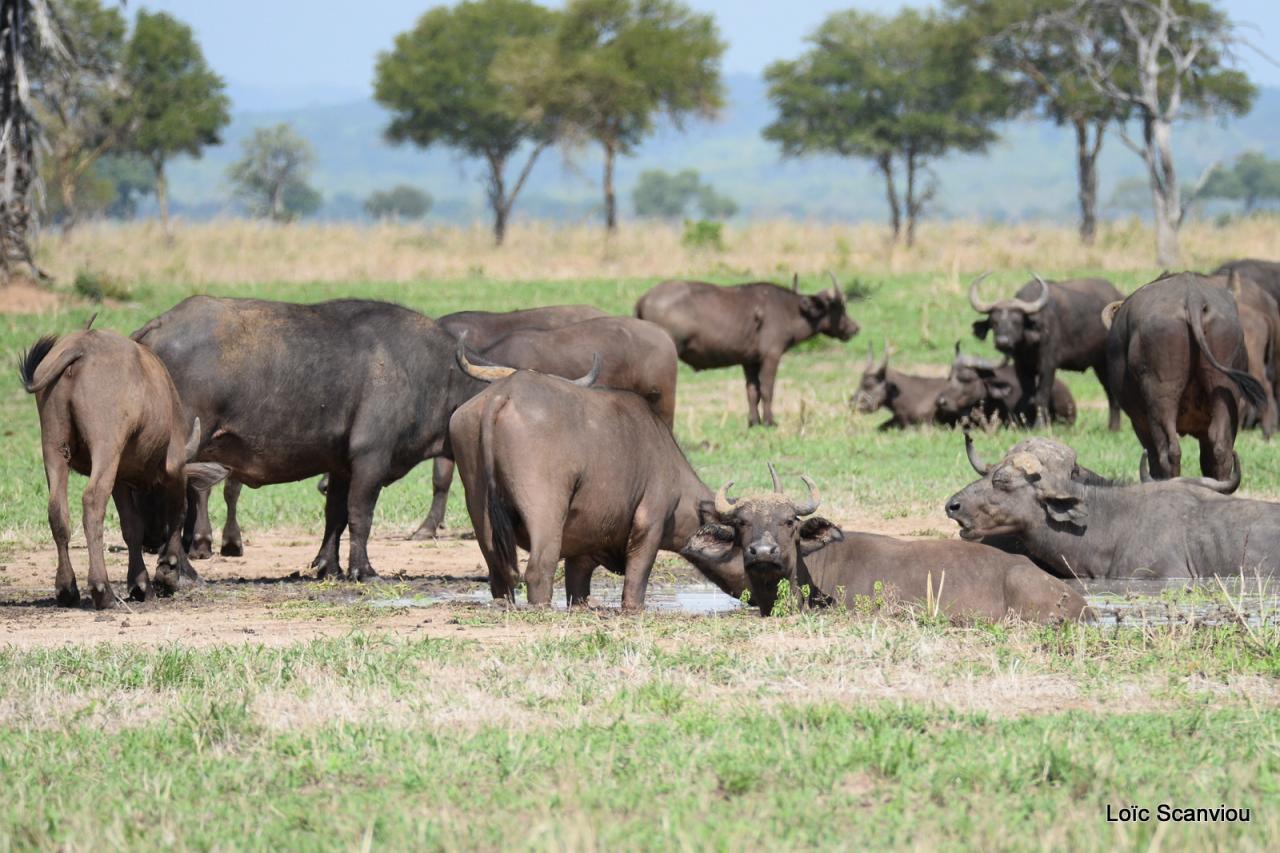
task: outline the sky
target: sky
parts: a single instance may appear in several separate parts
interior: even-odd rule
[[[363,0],[358,4],[337,0],[143,0],[129,5],[166,11],[192,25],[212,67],[228,81],[237,109],[276,109],[342,102],[369,96],[376,53],[389,48],[395,35],[411,26],[426,9],[443,4],[420,0]],[[692,8],[713,14],[728,46],[724,61],[725,72],[757,74],[773,60],[796,56],[804,48],[804,39],[831,12],[852,7],[867,11],[891,12],[907,4],[894,0],[686,0]],[[1221,0],[1221,5],[1243,29],[1246,39],[1280,59],[1280,0]],[[1280,86],[1280,67],[1245,48],[1241,56],[1242,66],[1259,84]]]

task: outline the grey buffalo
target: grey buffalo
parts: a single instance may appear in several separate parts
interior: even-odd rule
[[[998,425],[1026,426],[1030,395],[1017,370],[1006,363],[996,363],[962,353],[957,340],[952,364],[947,378],[935,401],[938,417],[948,423],[968,422],[983,426]],[[1075,423],[1077,412],[1074,397],[1063,381],[1055,379],[1049,401],[1049,415],[1053,423],[1068,425]]]
[[[869,414],[885,407],[891,414],[890,419],[879,425],[878,430],[898,429],[948,421],[939,418],[937,399],[947,385],[947,379],[919,376],[905,373],[889,367],[889,353],[887,343],[882,360],[876,364],[873,352],[869,344],[867,359],[858,387],[850,401],[858,413]]]

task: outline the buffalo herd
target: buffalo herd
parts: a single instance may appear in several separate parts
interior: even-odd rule
[[[550,605],[557,566],[564,560],[567,603],[586,605],[597,566],[622,576],[622,609],[640,611],[658,552],[678,553],[725,593],[748,600],[764,614],[834,603],[854,607],[888,598],[953,618],[1076,620],[1092,615],[1072,580],[1142,576],[1163,578],[1280,570],[1280,504],[1234,497],[1243,473],[1233,444],[1239,429],[1256,424],[1272,435],[1280,392],[1280,264],[1242,259],[1208,274],[1167,273],[1125,297],[1103,278],[1047,281],[1037,276],[1006,299],[983,301],[978,277],[969,288],[976,338],[991,337],[1002,361],[963,353],[959,341],[947,376],[916,376],[891,367],[888,343],[878,360],[872,348],[851,402],[859,412],[890,411],[882,430],[938,425],[963,429],[969,460],[980,477],[944,503],[961,540],[913,541],[845,530],[819,515],[819,487],[806,476],[804,498],[791,498],[771,464],[772,491],[732,497],[732,482],[714,490],[700,479],[673,436],[678,360],[696,370],[741,365],[746,379],[749,426],[773,426],[775,379],[783,353],[818,334],[846,342],[860,332],[839,282],[812,294],[766,282],[724,286],[695,281],[663,281],[640,298],[630,318],[582,304],[502,312],[465,311],[434,320],[397,304],[355,299],[308,304],[191,296],[127,337],[91,326],[61,338],[42,337],[18,361],[22,384],[36,397],[49,495],[49,523],[57,549],[56,601],[78,607],[81,600],[69,556],[68,471],[89,477],[83,500],[90,600],[99,609],[115,603],[104,563],[103,526],[108,496],[115,502],[128,552],[128,594],[141,601],[199,580],[190,561],[212,554],[208,491],[224,477],[228,512],[220,552],[244,553],[235,507],[241,489],[323,476],[325,531],[312,565],[318,577],[362,581],[377,577],[366,549],[379,492],[427,458],[434,461],[432,508],[411,538],[432,538],[441,525],[455,465],[495,599],[513,601],[522,582],[530,605]],[[1126,413],[1143,451],[1138,482],[1113,482],[1081,466],[1070,446],[1040,436],[1021,441],[994,465],[977,458],[968,430],[1075,423],[1076,403],[1056,372],[1092,370],[1105,391],[1113,431]],[[1179,436],[1198,439],[1202,478],[1181,477]],[[338,563],[342,533],[350,534],[348,567]],[[154,575],[148,575],[143,550],[160,553]]]

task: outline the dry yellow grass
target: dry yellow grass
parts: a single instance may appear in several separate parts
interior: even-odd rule
[[[167,243],[157,223],[97,223],[84,226],[65,239],[52,234],[39,247],[39,259],[60,281],[70,281],[78,270],[94,270],[127,283],[161,282],[196,286],[256,282],[392,282],[483,277],[504,280],[693,276],[755,276],[785,278],[794,270],[810,275],[828,268],[864,274],[927,272],[956,274],[984,269],[1139,271],[1153,267],[1153,241],[1150,229],[1136,221],[1104,224],[1094,247],[1082,247],[1071,227],[1037,224],[924,223],[915,248],[890,245],[884,227],[868,223],[851,225],[772,221],[726,226],[724,252],[683,247],[680,226],[655,223],[625,223],[619,233],[608,239],[598,226],[515,223],[503,248],[494,247],[487,227],[329,224],[278,225],[229,219],[209,224],[179,224],[174,242]],[[1218,227],[1210,223],[1189,223],[1182,235],[1183,267],[1204,269],[1230,257],[1274,256],[1280,232],[1280,218],[1260,216]]]

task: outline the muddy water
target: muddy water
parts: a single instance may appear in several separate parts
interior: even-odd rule
[[[732,612],[744,607],[741,602],[729,596],[710,583],[696,581],[682,582],[651,582],[646,593],[645,604],[647,610],[704,615],[714,615]],[[376,607],[427,607],[442,603],[460,603],[493,604],[493,599],[486,585],[467,590],[436,590],[426,594],[370,601]],[[621,579],[596,577],[592,587],[592,601],[595,606],[617,609],[621,606]],[[563,610],[567,607],[562,588],[557,590],[553,602],[553,608]]]
[[[1150,580],[1135,579],[1115,580],[1095,580],[1082,582],[1083,591],[1101,624],[1139,626],[1146,625],[1185,624],[1208,627],[1246,622],[1253,625],[1274,621],[1280,614],[1280,585],[1267,578],[1232,578],[1182,579]]]

